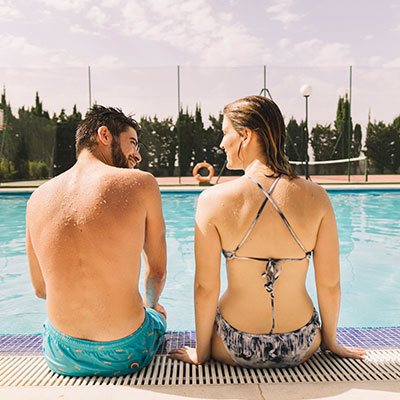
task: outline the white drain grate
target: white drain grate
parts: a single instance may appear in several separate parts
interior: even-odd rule
[[[192,385],[215,384],[278,383],[313,382],[395,381],[400,380],[400,350],[370,350],[366,361],[347,359],[341,359],[322,353],[317,353],[307,362],[295,368],[283,369],[248,369],[230,366],[215,362],[211,362],[199,367],[170,359],[163,355],[157,355],[151,364],[147,367],[135,374],[119,377],[68,377],[56,374],[49,370],[42,356],[8,356],[0,357],[0,386],[67,386],[130,385],[134,386],[147,385]]]

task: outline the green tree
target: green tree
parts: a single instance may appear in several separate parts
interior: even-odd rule
[[[351,145],[351,156],[352,158],[359,157],[361,153],[362,143],[362,132],[360,124],[357,123],[354,128],[353,137],[353,139]]]
[[[286,141],[285,152],[290,161],[304,161],[305,157],[305,131],[306,127],[304,121],[301,121],[299,125],[296,120],[292,117],[286,127]]]
[[[41,101],[40,100],[39,94],[40,93],[36,92],[35,97],[35,106],[31,108],[31,113],[36,116],[39,117],[43,117],[49,119],[50,119],[49,114],[48,112],[43,110],[43,105]]]
[[[14,123],[14,130],[15,132],[26,147],[27,159],[26,161],[42,161],[46,163],[51,175],[53,170],[54,160],[54,154],[56,142],[56,133],[57,125],[55,121],[48,119],[48,112],[42,112],[42,116],[38,116],[36,112],[27,110],[20,108],[18,112],[19,117]],[[19,161],[15,160],[14,164],[17,168]]]
[[[210,125],[207,129],[205,135],[205,160],[213,166],[216,174],[219,174],[225,164],[226,158],[224,151],[219,147],[223,137],[222,129],[223,115],[222,113],[219,113],[217,117],[210,115],[209,117]]]
[[[0,158],[5,158],[7,161],[15,159],[15,156],[18,149],[18,145],[13,128],[15,120],[16,119],[12,112],[10,103],[7,103],[6,94],[6,90],[3,86],[3,91],[1,96],[0,107],[4,113],[4,120],[3,124],[5,125],[1,131],[0,140]]]
[[[72,167],[76,161],[75,142],[75,135],[78,125],[82,119],[82,114],[77,111],[76,105],[73,106],[72,114],[68,115],[66,114],[64,109],[62,109],[58,117],[54,115],[53,120],[57,123],[56,134],[56,144],[54,158],[54,170],[53,174],[57,175]]]
[[[398,168],[400,165],[400,114],[398,117],[394,119],[393,124],[392,122],[391,127],[393,131],[393,148],[394,146],[393,153],[393,164],[394,172],[397,172]]]
[[[143,145],[141,151],[142,162],[140,163],[139,168],[150,172],[157,176],[173,176],[174,172],[177,148],[177,142],[176,131],[171,118],[167,118],[163,120],[159,120],[156,115],[153,118],[149,117],[142,117],[140,123],[142,130],[140,140]]]
[[[346,93],[345,98],[339,97],[335,122],[334,123],[334,132],[335,144],[331,152],[329,159],[344,159],[349,157],[349,146],[350,148],[350,157],[359,157],[361,150],[361,142],[362,138],[361,131],[361,126],[357,123],[353,132],[353,126],[352,119],[350,115],[350,102]]]
[[[185,112],[181,109],[179,113],[178,119],[176,123],[179,135],[180,135],[179,163],[181,176],[189,175],[194,165],[193,163],[194,159],[194,133],[196,128],[196,124],[195,117],[188,112],[187,108]]]
[[[315,160],[318,161],[329,160],[335,143],[335,134],[332,130],[330,124],[326,125],[317,124],[311,131],[311,144],[313,151]]]
[[[18,146],[14,162],[15,170],[16,168],[15,178],[22,179],[28,179],[29,177],[29,171],[28,154],[25,137],[21,136],[18,142]]]
[[[15,168],[12,162],[3,157],[0,162],[0,180],[5,180],[12,179],[16,174]]]
[[[206,150],[208,145],[207,140],[207,134],[203,124],[201,110],[200,106],[196,104],[195,116],[194,114],[193,135],[193,166],[199,163],[204,161],[208,161],[206,155]]]
[[[366,150],[364,151],[373,167],[380,173],[384,173],[386,168],[395,174],[400,165],[400,155],[399,157],[400,146],[399,133],[396,129],[397,123],[396,119],[393,124],[385,125],[382,121],[373,123],[369,122],[367,127]]]

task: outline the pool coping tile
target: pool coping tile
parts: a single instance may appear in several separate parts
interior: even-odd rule
[[[400,349],[400,327],[389,327],[385,328],[339,328],[337,331],[338,342],[343,345],[353,347],[360,347],[367,350]],[[38,356],[42,355],[42,338],[40,334],[16,334],[14,335],[0,334],[0,356]],[[162,344],[158,350],[157,354],[166,354],[173,349],[185,346],[195,347],[196,341],[196,336],[194,331],[167,331]]]

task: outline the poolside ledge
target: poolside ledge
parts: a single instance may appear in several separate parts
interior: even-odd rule
[[[0,398],[6,400],[53,400],[57,399],[68,400],[108,400],[112,398],[123,400],[141,399],[145,400],[206,399],[233,399],[266,400],[324,399],[339,400],[398,400],[400,396],[400,382],[360,382],[356,383],[306,383],[281,385],[277,384],[216,385],[197,386],[187,387],[179,386],[171,387],[167,386],[145,387],[140,388],[120,386],[94,387],[46,387],[0,388]]]
[[[354,185],[360,187],[366,187],[370,188],[371,185],[387,185],[396,188],[400,188],[400,174],[396,174],[390,175],[387,174],[383,175],[369,175],[366,183],[363,175],[352,175],[349,183],[347,175],[314,175],[310,177],[313,182],[329,187],[331,185],[340,185],[341,187],[345,187],[349,185]],[[175,187],[204,189],[206,186],[200,186],[195,178],[191,176],[185,176],[180,179],[177,177],[156,177],[158,183],[160,187]],[[4,189],[34,189],[48,180],[37,180],[35,181],[3,182],[0,182],[0,192]],[[219,183],[226,182],[238,178],[235,176],[224,176],[219,179]],[[216,183],[217,178],[215,177],[211,180],[212,185]]]

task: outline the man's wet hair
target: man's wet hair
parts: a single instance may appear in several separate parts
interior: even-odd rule
[[[75,138],[76,155],[78,156],[81,151],[85,148],[91,151],[97,146],[97,140],[96,138],[98,129],[102,126],[106,126],[109,130],[112,136],[118,138],[121,132],[125,132],[130,126],[136,131],[138,136],[140,133],[140,125],[130,114],[126,115],[118,108],[106,107],[99,105],[94,105],[88,112],[85,117],[78,126]]]

